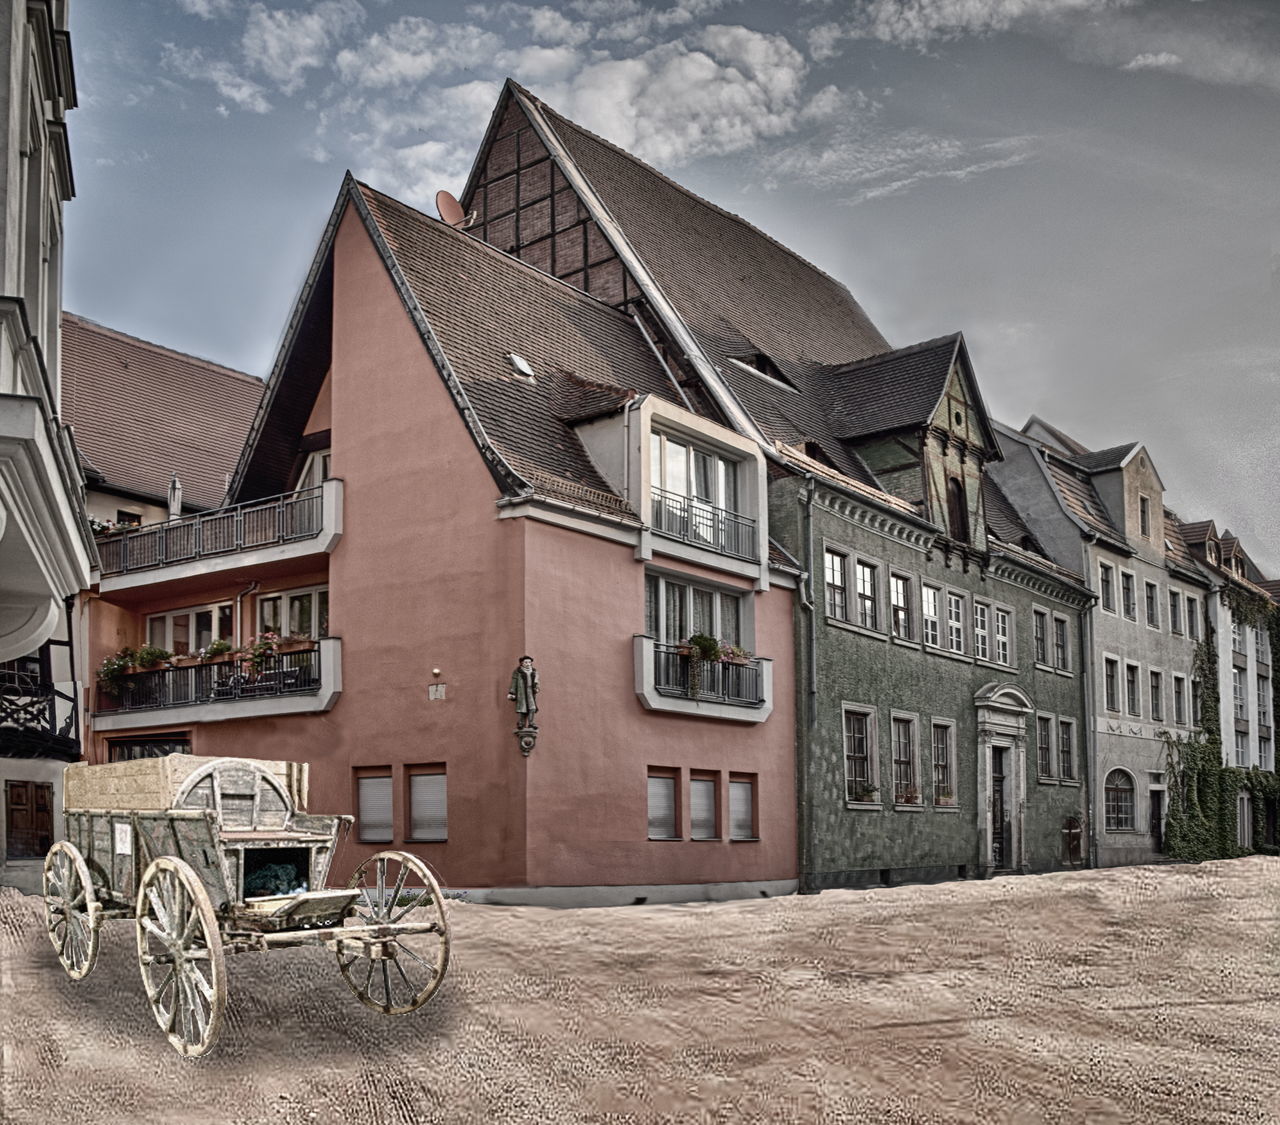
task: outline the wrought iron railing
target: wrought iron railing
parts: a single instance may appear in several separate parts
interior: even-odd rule
[[[652,526],[655,531],[725,554],[746,559],[755,559],[757,555],[756,522],[752,519],[714,506],[706,501],[652,487]]]
[[[109,688],[99,683],[97,694],[98,712],[134,711],[278,696],[317,694],[321,688],[321,655],[319,647],[300,651],[266,655],[258,668],[247,661],[207,663],[142,671],[123,675]]]
[[[309,489],[191,515],[170,521],[110,532],[96,540],[103,577],[156,568],[180,562],[305,539],[320,535],[323,523],[323,485]]]
[[[743,663],[704,660],[686,651],[685,646],[654,642],[654,664],[655,690],[663,695],[754,707],[761,706],[763,702],[761,665],[754,657]]]
[[[0,728],[8,728],[58,739],[77,740],[75,685],[70,683],[62,685],[44,681],[26,672],[0,668]]]

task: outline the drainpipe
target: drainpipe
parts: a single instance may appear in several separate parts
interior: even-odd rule
[[[243,598],[256,592],[260,587],[259,581],[255,580],[236,596],[235,609],[235,619],[233,623],[235,643],[238,648],[242,643],[242,630],[241,623],[242,619],[241,608]]]
[[[804,645],[807,665],[806,676],[806,698],[803,719],[798,737],[797,772],[798,847],[799,863],[798,892],[802,894],[819,893],[821,888],[811,886],[812,850],[809,823],[811,818],[809,802],[808,768],[812,752],[817,715],[817,641],[816,610],[812,594],[812,576],[814,572],[813,523],[812,511],[816,489],[815,477],[810,473],[805,473],[805,493],[799,498],[803,508],[803,534],[806,572],[800,576],[797,587],[803,614]]]
[[[1098,600],[1095,595],[1083,608],[1081,615],[1082,624],[1080,641],[1082,649],[1081,664],[1084,687],[1084,717],[1087,731],[1086,750],[1086,813],[1088,824],[1089,857],[1087,866],[1093,868],[1099,866],[1097,804],[1097,721],[1093,626],[1094,610]]]

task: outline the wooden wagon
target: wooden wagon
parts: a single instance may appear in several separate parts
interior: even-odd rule
[[[115,918],[133,917],[142,978],[155,1018],[175,1048],[186,1057],[204,1054],[215,1041],[226,1006],[225,954],[322,944],[335,952],[340,974],[363,1004],[386,1014],[407,1013],[422,1006],[441,984],[449,956],[449,933],[441,889],[421,859],[400,851],[382,851],[361,863],[345,889],[324,889],[339,833],[350,826],[352,817],[306,813],[307,766],[298,763],[173,755],[108,765],[72,765],[65,771],[64,806],[67,839],[54,844],[44,866],[45,917],[50,939],[65,970],[76,981],[91,972],[97,956],[101,922]]]

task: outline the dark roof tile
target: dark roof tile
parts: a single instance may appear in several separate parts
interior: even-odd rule
[[[1092,473],[1107,471],[1119,468],[1127,457],[1137,446],[1138,442],[1132,442],[1102,450],[1077,455],[1072,459],[1083,468]]]
[[[833,389],[840,416],[833,425],[842,438],[856,438],[903,428],[924,426],[930,421],[944,392],[960,342],[960,334],[954,334],[870,357],[834,370],[827,376],[826,384]]]

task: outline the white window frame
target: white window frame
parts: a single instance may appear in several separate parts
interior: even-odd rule
[[[1116,569],[1114,565],[1108,562],[1099,560],[1099,592],[1100,606],[1103,611],[1113,614],[1117,614],[1116,583]]]
[[[1137,618],[1136,586],[1137,580],[1134,572],[1120,569],[1120,607],[1122,615],[1125,619],[1136,622]]]
[[[1233,719],[1247,722],[1249,717],[1248,688],[1245,668],[1232,667],[1232,676]]]
[[[889,571],[890,628],[893,636],[901,640],[914,641],[914,622],[912,610],[914,597],[913,592],[913,581],[911,577],[900,572]],[[903,596],[899,602],[897,595],[900,588]]]
[[[1179,726],[1186,726],[1188,715],[1186,677],[1174,674],[1173,681],[1174,723]]]
[[[992,608],[990,604],[975,598],[972,603],[973,641],[973,655],[976,660],[990,661],[991,648]]]
[[[824,547],[824,591],[826,614],[829,618],[849,622],[848,555],[831,547]]]
[[[948,589],[946,593],[947,635],[947,651],[960,655],[965,655],[965,607],[966,597],[963,593]]]
[[[1033,608],[1033,663],[1045,668],[1051,667],[1050,661],[1049,612],[1043,609]]]
[[[1243,769],[1249,765],[1249,737],[1247,732],[1236,730],[1234,733],[1235,765]]]
[[[1014,643],[1013,610],[997,605],[994,610],[995,663],[1005,666],[1010,666]]]
[[[186,653],[196,653],[200,647],[196,623],[196,615],[206,612],[211,614],[211,640],[233,640],[236,626],[233,602],[224,601],[166,611],[148,615],[146,621],[146,642],[149,646],[154,642],[153,623],[163,622],[163,642],[158,647],[180,655],[174,638],[175,630],[175,620],[182,617],[188,618],[188,635]],[[220,610],[227,610],[228,626],[225,631],[219,628]]]
[[[1271,678],[1261,675],[1257,675],[1255,684],[1256,690],[1256,698],[1255,703],[1259,727],[1271,727]]]
[[[933,803],[944,808],[958,807],[958,764],[956,756],[955,721],[951,719],[939,718],[931,717],[930,738],[931,771],[933,787]],[[939,731],[945,731],[945,750],[946,754],[945,773],[945,781],[940,778],[937,735]],[[944,786],[952,791],[950,801],[940,798],[940,791]]]
[[[1136,822],[1136,783],[1132,774],[1127,770],[1116,768],[1106,774],[1104,782],[1104,830],[1110,832],[1131,832],[1135,830]],[[1127,794],[1127,807],[1121,808],[1117,805],[1113,806],[1111,796],[1113,792]],[[1129,782],[1127,786],[1112,785],[1112,780],[1118,774]],[[1122,816],[1127,823],[1121,821]]]
[[[891,764],[892,768],[893,800],[895,807],[922,807],[923,796],[920,788],[919,737],[919,715],[891,710],[890,715]],[[899,749],[897,736],[900,724],[906,724],[909,734],[909,751],[910,779],[906,785],[900,786],[898,778]],[[915,802],[910,802],[900,799],[913,788],[917,796]]]
[[[942,648],[942,636],[943,592],[942,588],[926,583],[921,583],[921,606],[922,640],[927,647]],[[934,612],[930,614],[927,609],[931,594]]]
[[[727,641],[752,652],[754,632],[752,614],[754,604],[742,589],[709,583],[698,576],[650,570],[645,573],[646,588],[645,593],[646,633],[662,644],[682,644],[698,631],[695,625],[695,599],[697,593],[711,595],[712,635],[718,640]],[[670,635],[667,610],[671,586],[679,587],[683,592],[683,636]],[[732,634],[736,631],[727,627],[725,600],[735,601],[737,608],[737,637]],[[651,583],[656,583],[656,596],[652,603],[657,621],[649,618]]]
[[[1076,724],[1073,719],[1058,717],[1056,727],[1056,746],[1058,770],[1057,775],[1062,781],[1075,781],[1078,776],[1077,770],[1076,739],[1075,734]],[[1065,761],[1067,768],[1062,768]]]
[[[310,596],[311,629],[309,633],[301,633],[314,640],[328,635],[327,624],[327,597],[329,590],[328,583],[277,591],[260,592],[255,598],[254,615],[257,633],[275,632],[281,637],[292,636],[292,599]],[[281,624],[273,629],[269,629],[264,621],[265,604],[278,599]],[[321,594],[325,595],[324,604],[326,608],[323,615],[325,628],[321,628]]]
[[[295,492],[299,493],[307,489],[318,486],[331,477],[331,447],[320,450],[315,450],[308,455],[299,475],[298,484]]]
[[[1126,661],[1124,665],[1124,693],[1125,713],[1132,717],[1142,718],[1141,706],[1142,700],[1141,666],[1137,663]]]
[[[1144,590],[1145,622],[1148,628],[1160,630],[1160,591],[1157,583],[1144,580]]]
[[[878,736],[877,709],[869,705],[845,702],[842,706],[842,737],[845,765],[845,793],[847,802],[858,804],[880,804]],[[857,716],[865,720],[867,778],[861,779],[856,777],[855,757],[851,752],[853,735],[850,722],[850,716]],[[871,795],[860,799],[855,796],[860,785],[871,791]]]
[[[857,556],[854,568],[856,615],[853,620],[855,624],[867,630],[879,632],[879,604],[880,598],[879,565],[873,561]]]

